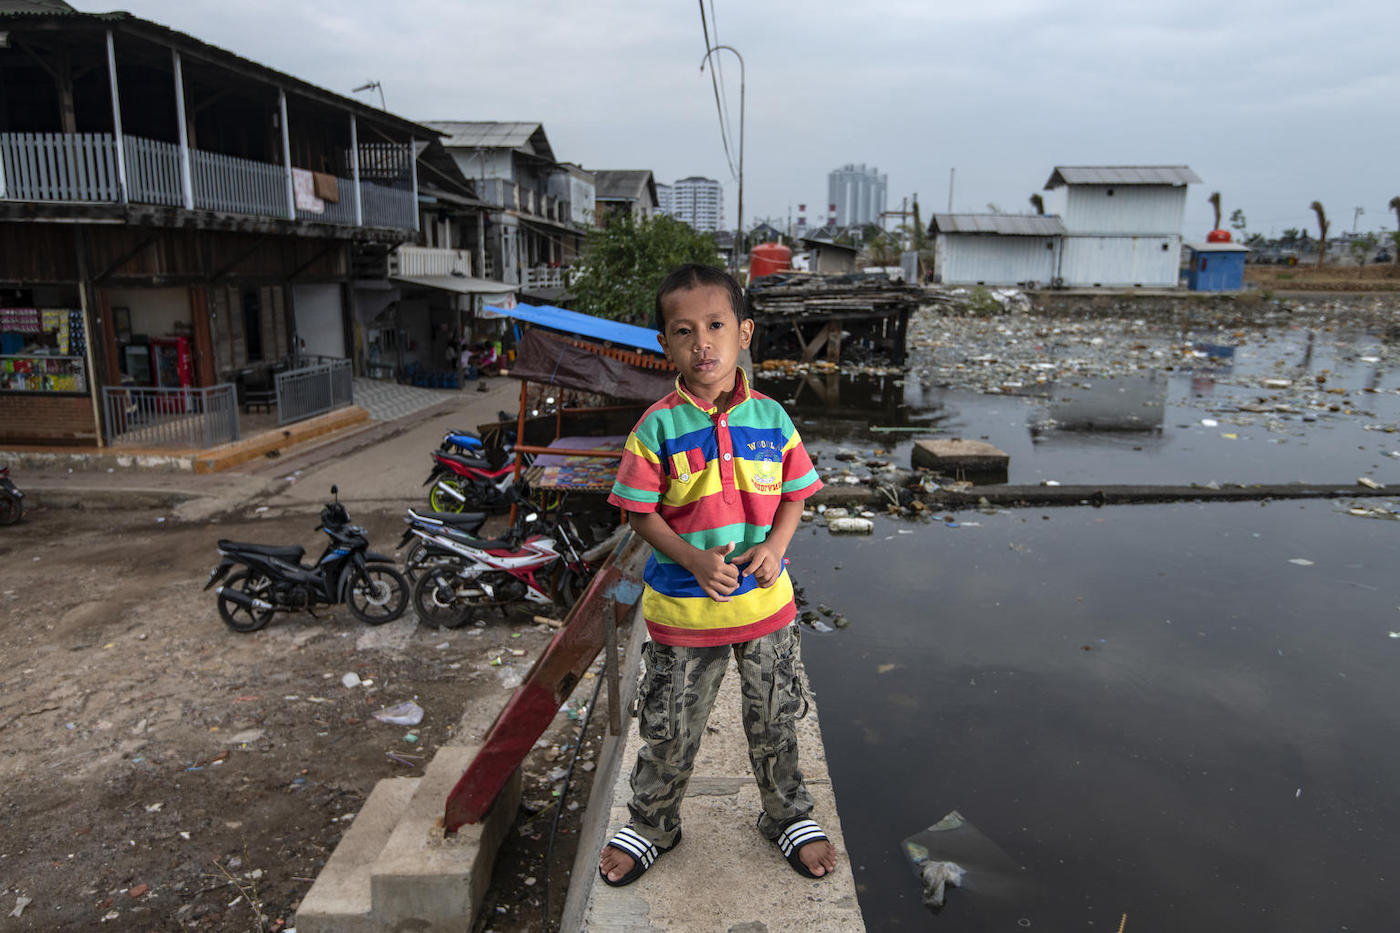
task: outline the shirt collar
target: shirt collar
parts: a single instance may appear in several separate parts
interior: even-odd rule
[[[731,411],[750,398],[751,394],[745,373],[742,368],[736,368],[736,380],[725,411]],[[707,406],[690,394],[684,385],[682,376],[678,375],[675,382],[676,391],[682,399],[709,415],[715,414],[719,409],[718,405]]]

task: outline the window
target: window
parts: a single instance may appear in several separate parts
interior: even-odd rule
[[[263,353],[260,313],[261,306],[258,289],[243,289],[241,293],[242,319],[245,341],[245,359],[249,362],[262,361]]]

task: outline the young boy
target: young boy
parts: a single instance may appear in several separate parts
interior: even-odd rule
[[[600,856],[600,876],[611,886],[629,885],[681,840],[680,807],[708,716],[732,651],[742,677],[743,721],[763,807],[757,826],[801,875],[819,879],[835,869],[836,849],[809,815],[813,804],[798,766],[795,720],[806,705],[800,682],[795,603],[783,556],[803,510],[802,501],[822,486],[790,418],[776,401],[751,390],[737,364],[740,351],[749,345],[754,321],[745,318],[743,293],[735,280],[720,269],[692,264],[675,269],[659,286],[655,304],[660,346],[679,372],[674,391],[647,410],[630,435],[609,501],[627,511],[632,528],[655,549],[644,571],[643,611],[651,638],[642,650],[646,669],[638,699],[639,729],[644,742],[631,777],[630,823],[612,837]]]

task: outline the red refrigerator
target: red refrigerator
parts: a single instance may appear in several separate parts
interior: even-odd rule
[[[149,339],[153,379],[155,386],[168,388],[192,386],[193,381],[193,370],[188,337],[162,337]]]
[[[193,380],[193,371],[188,337],[163,337],[149,339],[152,377],[156,387],[171,388],[191,387]],[[168,412],[185,412],[187,400],[185,392],[177,395],[163,395],[156,400],[157,409]]]

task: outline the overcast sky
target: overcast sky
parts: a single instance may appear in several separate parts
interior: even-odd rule
[[[1211,227],[1210,191],[1221,191],[1226,215],[1242,207],[1254,232],[1277,233],[1292,225],[1316,231],[1310,201],[1322,200],[1335,233],[1353,228],[1354,208],[1363,207],[1358,229],[1396,229],[1388,201],[1400,192],[1399,3],[1361,0],[1129,3],[1088,0],[866,0],[862,2],[713,0],[718,41],[736,47],[746,60],[745,217],[785,216],[805,201],[812,217],[826,203],[826,173],[845,162],[876,164],[888,177],[890,209],[917,192],[924,217],[948,207],[950,169],[957,168],[952,207],[959,212],[1023,211],[1057,164],[1188,164],[1205,182],[1190,188],[1184,234],[1195,240]],[[652,169],[660,182],[698,174],[727,181],[726,220],[732,227],[737,187],[729,178],[710,79],[698,67],[705,50],[698,3],[687,0],[495,0],[288,2],[281,0],[122,0],[129,11],[344,94],[369,79],[382,81],[389,109],[411,119],[541,120],[557,157],[597,169]],[[726,52],[723,71],[737,147],[739,72]],[[104,10],[101,4],[75,0],[85,12]]]

